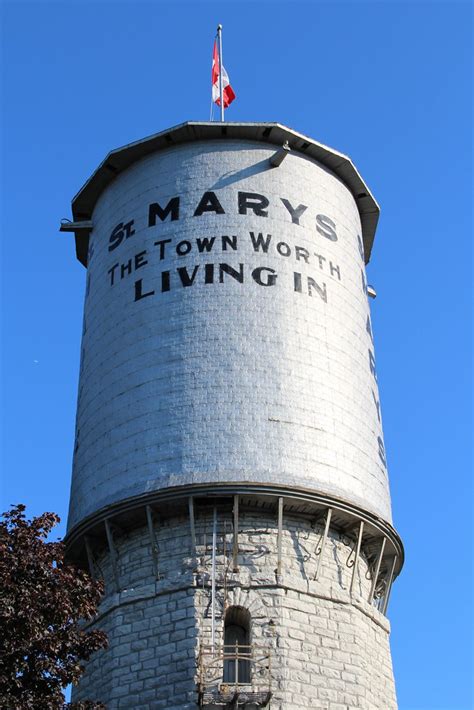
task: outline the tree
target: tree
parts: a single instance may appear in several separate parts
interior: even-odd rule
[[[80,661],[88,660],[92,653],[107,646],[107,637],[103,631],[85,631],[80,622],[93,619],[97,611],[97,605],[103,593],[103,583],[92,580],[87,573],[65,563],[63,542],[46,542],[50,530],[61,520],[55,513],[45,513],[31,520],[26,519],[24,505],[17,505],[3,515],[0,524],[0,708],[11,710],[49,708],[103,708],[102,704],[91,702],[72,704],[65,704],[62,690],[70,683],[77,683],[84,670]]]

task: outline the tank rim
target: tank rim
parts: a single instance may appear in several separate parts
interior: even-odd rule
[[[404,562],[404,548],[400,536],[391,524],[373,513],[345,500],[307,489],[277,485],[267,485],[247,483],[222,483],[218,484],[193,484],[157,490],[125,499],[101,508],[85,518],[69,530],[64,540],[68,562],[87,567],[86,539],[106,540],[106,525],[114,524],[118,529],[130,529],[147,525],[147,508],[164,511],[167,516],[181,512],[187,514],[189,499],[204,501],[210,505],[239,496],[242,505],[247,501],[261,509],[265,506],[266,512],[278,509],[278,499],[283,498],[283,505],[288,513],[313,517],[320,519],[329,507],[334,511],[331,526],[350,536],[355,536],[360,522],[364,523],[365,539],[362,543],[362,548],[377,546],[379,540],[386,539],[384,557],[396,558],[393,577],[397,577],[401,572]]]
[[[78,226],[75,231],[76,254],[79,261],[86,267],[90,230],[81,229],[81,223],[90,221],[98,198],[116,176],[147,155],[164,149],[190,142],[217,140],[247,140],[280,147],[287,142],[292,151],[315,160],[327,168],[343,182],[353,195],[360,215],[366,264],[369,262],[380,211],[379,205],[349,157],[288,127],[276,122],[249,122],[241,123],[199,122],[189,121],[110,151],[72,200],[72,211],[74,223]]]

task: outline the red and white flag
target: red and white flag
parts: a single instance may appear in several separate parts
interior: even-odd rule
[[[219,78],[222,69],[222,75],[223,97],[224,108],[228,108],[228,107],[236,97],[234,92],[230,84],[228,75],[224,67],[225,66],[220,67],[219,56],[218,51],[217,42],[215,39],[213,52],[212,71],[212,98],[213,102],[220,106],[220,101]]]

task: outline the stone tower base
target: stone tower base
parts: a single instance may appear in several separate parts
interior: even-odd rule
[[[279,518],[277,505],[258,508],[241,504],[238,513],[225,500],[203,501],[194,505],[190,516],[184,513],[148,517],[148,525],[127,531],[109,523],[109,547],[89,543],[94,572],[106,580],[106,593],[96,625],[108,633],[110,648],[97,654],[88,665],[86,674],[73,693],[73,700],[102,700],[109,708],[186,710],[198,707],[268,707],[274,710],[322,709],[331,710],[393,710],[397,707],[389,646],[389,622],[378,608],[377,596],[384,592],[389,565],[379,563],[363,536],[359,541],[357,523],[344,531],[327,522],[327,513],[317,516],[286,511]],[[235,633],[247,635],[234,648]],[[373,585],[375,569],[379,576]]]

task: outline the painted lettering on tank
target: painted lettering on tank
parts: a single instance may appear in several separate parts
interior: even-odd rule
[[[294,163],[305,175],[287,173],[289,160],[281,170],[246,175],[238,150],[203,155],[191,144],[159,154],[119,174],[94,210],[93,255],[90,262],[78,420],[78,450],[74,465],[81,504],[76,520],[89,510],[150,489],[209,480],[246,480],[308,488],[360,503],[367,498],[373,512],[390,520],[380,400],[368,350],[375,356],[363,268],[360,220],[355,200],[341,181],[305,159]],[[87,476],[94,486],[94,502],[79,491]],[[216,445],[205,446],[204,435]],[[218,174],[229,175],[227,184]]]
[[[295,206],[287,197],[279,197],[279,203],[260,193],[255,192],[219,193],[219,197],[214,190],[208,190],[203,193],[192,212],[187,210],[183,215],[182,196],[178,195],[149,203],[146,207],[147,227],[152,228],[191,217],[205,217],[211,215],[218,216],[232,214],[245,217],[249,216],[266,218],[277,214],[290,219],[291,223],[302,228],[308,228],[330,241],[338,242],[338,233],[336,221],[328,215],[318,212],[311,217],[311,208],[301,202]],[[123,244],[128,239],[135,234],[134,226],[137,220],[143,219],[140,214],[136,219],[123,220],[114,227],[110,235],[108,245],[108,251],[112,252]],[[357,249],[364,249],[360,242]],[[357,235],[359,241],[361,236]]]

